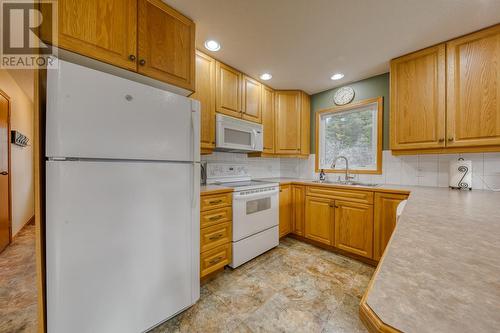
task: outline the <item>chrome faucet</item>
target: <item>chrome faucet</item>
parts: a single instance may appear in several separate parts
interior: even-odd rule
[[[345,169],[345,178],[344,182],[347,183],[352,179],[355,178],[350,176],[349,177],[349,172],[348,159],[344,156],[337,156],[333,161],[331,167],[331,169],[335,169],[337,159],[344,159],[345,161],[346,166]]]

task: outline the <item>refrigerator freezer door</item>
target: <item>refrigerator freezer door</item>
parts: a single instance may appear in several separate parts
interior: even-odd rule
[[[199,103],[188,98],[75,64],[59,60],[59,69],[48,69],[47,87],[46,157],[65,157],[150,160],[199,161],[199,113]]]
[[[87,161],[83,162],[51,161],[46,163],[47,176],[46,199],[46,238],[47,308],[48,332],[54,333],[107,332],[143,332],[191,305],[199,298],[199,194],[199,178],[193,179],[193,174],[199,173],[199,163],[117,162]]]

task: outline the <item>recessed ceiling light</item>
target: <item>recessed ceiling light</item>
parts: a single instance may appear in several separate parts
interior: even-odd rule
[[[266,81],[271,79],[272,77],[273,76],[269,73],[265,73],[261,75],[260,76],[261,79]]]
[[[332,77],[331,75],[331,80],[339,80],[343,78],[344,76],[345,75],[341,73],[338,73],[334,74]]]
[[[214,52],[220,50],[221,46],[220,43],[214,40],[206,40],[204,44],[206,49],[207,49]]]

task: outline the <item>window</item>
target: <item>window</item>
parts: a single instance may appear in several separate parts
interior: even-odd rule
[[[383,97],[373,98],[348,105],[325,110],[318,112],[316,118],[316,133],[317,137],[316,152],[316,173],[323,169],[327,172],[343,172],[345,168],[345,159],[334,160],[339,156],[344,156],[348,159],[350,172],[355,173],[381,174],[382,170],[381,152],[382,148],[382,125]],[[333,169],[332,162],[336,162]]]

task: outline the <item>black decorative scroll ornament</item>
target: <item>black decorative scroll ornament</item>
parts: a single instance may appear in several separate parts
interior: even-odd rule
[[[463,181],[467,175],[470,171],[468,167],[463,165],[462,165],[458,167],[458,171],[463,174],[462,178],[460,179],[458,183],[458,187],[463,190],[467,190],[467,189],[471,190],[470,186],[468,183],[464,182]],[[459,161],[463,161],[464,160],[463,158],[459,158]]]

